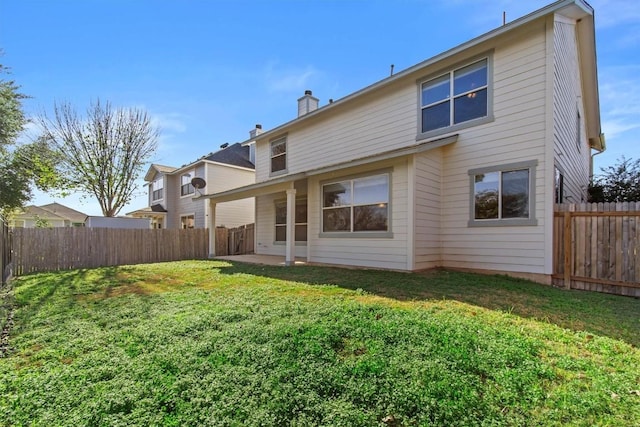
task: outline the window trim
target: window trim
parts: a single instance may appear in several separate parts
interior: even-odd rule
[[[472,169],[468,171],[469,179],[469,216],[468,227],[483,227],[506,226],[534,226],[539,225],[535,216],[536,206],[535,188],[536,178],[536,168],[538,164],[537,160],[519,162]],[[529,218],[510,218],[488,219],[475,219],[475,176],[479,174],[484,174],[492,172],[506,172],[524,169],[529,169]]]
[[[282,175],[288,173],[288,156],[289,152],[288,141],[288,135],[284,134],[269,140],[269,148],[268,146],[269,154],[269,176],[277,176]],[[276,157],[280,157],[284,156],[285,160],[285,164],[284,168],[273,172],[273,159]],[[272,149],[273,145],[280,142],[284,142],[285,152],[274,156],[272,154]]]
[[[196,172],[194,168],[193,170],[187,171],[181,174],[179,184],[180,182],[180,198],[185,198],[189,197],[194,194],[195,194],[195,188],[191,185],[190,181],[186,184],[182,184],[182,179],[187,176],[191,177],[189,178],[193,178],[196,176]],[[185,194],[183,194],[183,191],[184,187],[190,188],[192,191]]]
[[[162,177],[156,179],[152,181],[150,186],[151,188],[151,202],[155,202],[162,201],[164,198],[164,176],[160,176]],[[155,183],[160,181],[161,183],[162,181],[162,188],[155,190]],[[161,191],[161,197],[157,198],[155,198],[155,193],[159,191]]]
[[[456,63],[449,67],[437,71],[417,80],[417,132],[416,141],[427,139],[440,135],[492,122],[496,119],[493,114],[493,102],[494,86],[493,77],[494,73],[493,60],[493,50],[491,50]],[[422,132],[422,85],[432,80],[447,74],[450,76],[450,82],[453,82],[453,74],[458,70],[482,60],[487,59],[487,115],[459,123],[431,130],[426,132]],[[453,104],[455,97],[449,101]],[[450,124],[452,119],[450,117]]]
[[[307,246],[309,233],[309,226],[308,199],[306,195],[295,198],[296,206],[297,206],[299,202],[303,202],[307,207],[307,222],[303,223],[294,223],[294,227],[300,225],[305,225],[307,228],[307,241],[302,241],[294,240],[295,247],[296,246]],[[276,235],[275,231],[277,226],[287,225],[285,224],[278,224],[274,216],[274,234],[273,245],[285,245],[287,241],[280,241],[276,240]],[[284,204],[286,207],[287,199],[278,199],[274,201],[274,208],[277,209],[277,206]],[[294,238],[295,240],[295,232],[294,234]]]
[[[382,169],[344,176],[323,180],[319,182],[319,207],[320,213],[318,238],[384,238],[386,239],[395,237],[392,230],[392,208],[393,202],[392,198],[393,192],[393,168]],[[387,223],[388,227],[387,231],[347,231],[327,232],[323,231],[323,186],[329,184],[347,180],[352,181],[359,178],[373,177],[379,175],[387,175],[388,179],[388,192]]]

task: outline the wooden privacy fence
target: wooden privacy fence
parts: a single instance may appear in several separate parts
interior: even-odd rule
[[[79,268],[87,268],[193,259],[206,259],[208,255],[208,229],[120,229],[67,227],[65,228],[16,228],[13,232],[13,266],[15,275],[37,272]]]
[[[254,253],[254,236],[255,224],[249,224],[240,227],[229,229],[222,227],[216,227],[215,244],[215,252],[216,256],[235,255],[250,254]]]
[[[624,203],[570,204],[556,205],[554,220],[554,274],[552,278],[554,285],[559,285],[569,289],[580,289],[640,297],[640,202]]]

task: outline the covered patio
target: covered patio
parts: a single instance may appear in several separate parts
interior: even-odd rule
[[[208,227],[210,231],[209,246],[210,258],[232,260],[251,263],[269,265],[295,265],[304,259],[295,256],[295,215],[296,185],[306,188],[305,174],[296,174],[275,179],[265,182],[261,182],[214,194],[204,195],[194,199],[208,199]],[[257,196],[276,193],[281,193],[286,199],[287,218],[286,227],[285,256],[252,254],[248,255],[225,256],[217,257],[215,251],[215,243],[216,237],[215,233],[216,209],[217,204]]]

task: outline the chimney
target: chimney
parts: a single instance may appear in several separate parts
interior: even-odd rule
[[[298,118],[313,111],[318,109],[319,100],[312,96],[312,90],[306,90],[304,96],[298,99]]]
[[[259,135],[264,132],[261,124],[256,124],[254,130],[253,128],[250,132],[250,139],[254,139],[257,135]]]

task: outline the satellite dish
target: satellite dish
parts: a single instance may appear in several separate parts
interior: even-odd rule
[[[191,181],[191,185],[196,189],[201,189],[205,187],[206,185],[206,181],[202,178],[198,177],[194,177]]]

